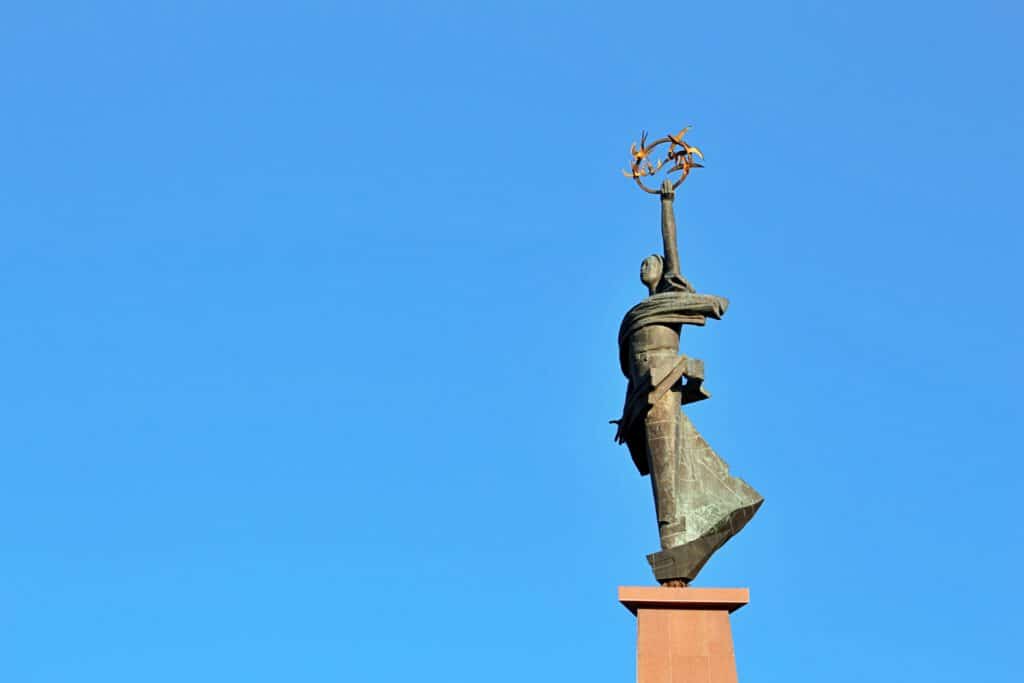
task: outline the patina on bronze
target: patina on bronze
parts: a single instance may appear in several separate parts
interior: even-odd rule
[[[704,325],[707,318],[720,319],[729,305],[726,298],[698,293],[681,274],[674,211],[675,192],[693,168],[701,167],[702,152],[682,139],[690,128],[647,144],[645,132],[639,145],[631,146],[631,169],[623,174],[634,179],[643,191],[660,196],[664,254],[648,256],[641,264],[641,279],[650,295],[627,312],[620,327],[618,339],[621,370],[629,381],[622,416],[618,421],[617,442],[626,443],[639,474],[651,476],[662,551],[647,556],[657,580],[665,585],[688,585],[717,549],[743,528],[764,501],[746,482],[729,474],[728,466],[699,434],[681,407],[710,397],[704,386],[704,362],[679,354],[681,328],[685,325]],[[642,179],[656,176],[664,168],[666,177],[657,191],[647,186]],[[668,145],[664,159],[651,160],[656,148]]]

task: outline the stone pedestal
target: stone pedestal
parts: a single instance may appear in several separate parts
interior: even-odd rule
[[[637,683],[738,683],[729,618],[729,614],[749,602],[749,589],[700,588],[630,587],[619,587],[619,601],[637,617]]]

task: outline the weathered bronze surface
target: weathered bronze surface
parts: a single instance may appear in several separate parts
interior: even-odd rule
[[[647,144],[644,132],[639,149],[633,144],[630,176],[646,192],[660,195],[663,255],[649,255],[641,264],[641,282],[648,288],[649,296],[627,312],[618,331],[620,367],[628,382],[622,417],[617,421],[616,441],[626,443],[639,474],[651,476],[662,551],[647,556],[656,577],[662,584],[683,585],[689,584],[716,550],[743,528],[764,501],[746,482],[729,474],[728,466],[700,435],[680,406],[711,397],[704,387],[704,362],[679,354],[680,336],[683,325],[704,325],[707,318],[720,319],[729,305],[724,297],[698,293],[681,274],[674,211],[675,191],[693,168],[702,167],[693,157],[704,158],[700,150],[682,140],[689,126],[676,135],[670,135]],[[659,190],[651,190],[642,181],[668,167]],[[666,157],[656,162],[650,160],[655,148],[668,143]]]

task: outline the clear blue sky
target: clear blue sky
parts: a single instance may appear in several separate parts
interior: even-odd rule
[[[644,556],[658,547],[649,487],[611,437],[624,392],[614,341],[621,314],[643,295],[638,263],[659,246],[657,203],[619,175],[641,127],[660,134],[689,122],[707,160],[678,197],[684,271],[699,289],[732,299],[726,319],[687,334],[684,351],[705,359],[713,398],[690,411],[708,441],[768,499],[755,520],[705,567],[700,586],[750,586],[753,603],[733,617],[740,672],[745,682],[1019,681],[1022,454],[1022,11],[1015,2],[520,3],[145,2],[9,3],[0,13],[0,378],[0,679],[13,683],[237,681],[631,681],[635,622],[614,598],[617,585],[652,583]]]

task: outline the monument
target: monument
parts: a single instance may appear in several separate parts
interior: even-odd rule
[[[702,168],[703,152],[684,139],[690,127],[648,143],[646,132],[631,148],[630,171],[624,171],[643,191],[660,197],[663,253],[649,256],[641,263],[640,278],[649,295],[626,313],[618,333],[620,368],[628,381],[622,415],[617,421],[616,441],[626,444],[638,472],[651,478],[661,549],[646,557],[661,588],[621,587],[619,600],[638,617],[638,682],[736,681],[728,614],[748,602],[746,589],[700,589],[687,587],[712,555],[743,528],[761,506],[764,498],[744,481],[731,475],[728,467],[699,433],[681,407],[709,398],[703,361],[680,354],[680,336],[684,325],[705,325],[707,318],[721,319],[729,306],[726,298],[697,292],[681,271],[674,207],[675,194],[693,168]],[[660,176],[664,179],[656,190],[647,183]]]

